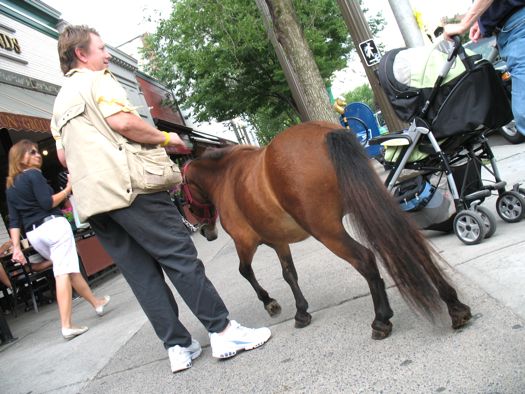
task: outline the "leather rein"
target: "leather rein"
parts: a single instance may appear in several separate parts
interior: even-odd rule
[[[197,200],[192,196],[187,179],[186,175],[188,167],[191,163],[191,159],[184,164],[182,171],[182,180],[181,189],[185,199],[188,204],[197,208],[203,212],[203,215],[198,215],[191,211],[192,215],[202,224],[214,224],[218,216],[218,212],[214,205],[210,203],[204,203]]]

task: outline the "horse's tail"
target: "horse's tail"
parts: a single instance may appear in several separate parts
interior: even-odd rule
[[[390,195],[371,166],[364,150],[353,133],[343,130],[335,130],[327,134],[326,140],[329,155],[334,166],[345,210],[353,219],[355,229],[359,235],[378,255],[406,301],[419,311],[432,318],[442,305],[438,292],[433,283],[440,283],[445,279],[432,258],[435,253],[417,228]]]

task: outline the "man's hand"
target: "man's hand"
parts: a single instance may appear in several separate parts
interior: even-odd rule
[[[481,37],[481,32],[477,21],[476,21],[471,28],[469,33],[469,37],[472,41],[477,42]]]
[[[183,140],[181,139],[177,133],[171,132],[169,133],[170,137],[169,143],[165,146],[166,150],[169,154],[187,154],[191,153],[191,149],[187,147]]]
[[[461,23],[456,23],[452,24],[447,24],[444,26],[444,30],[443,34],[444,38],[450,41],[452,40],[451,36],[460,35],[464,33],[465,33],[468,27],[464,25]]]

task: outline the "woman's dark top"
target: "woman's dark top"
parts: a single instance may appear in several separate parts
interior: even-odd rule
[[[52,208],[52,196],[54,192],[39,169],[28,169],[16,176],[13,185],[6,190],[6,194],[9,214],[9,228],[20,228],[23,226],[26,232],[31,231],[33,224],[40,224],[45,217],[51,215],[64,216],[58,207]]]

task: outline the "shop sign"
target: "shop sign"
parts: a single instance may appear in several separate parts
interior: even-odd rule
[[[0,127],[3,128],[19,130],[26,130],[46,132],[50,132],[50,121],[42,118],[30,116],[8,113],[4,112],[0,112]]]
[[[12,37],[7,34],[3,33],[0,33],[0,48],[1,48],[8,51],[13,51],[18,54],[22,53],[21,52],[21,48],[17,38]]]
[[[51,83],[39,80],[22,75],[11,72],[7,70],[0,70],[0,83],[4,83],[15,86],[23,88],[37,91],[56,96],[60,90],[60,86],[55,85]]]

